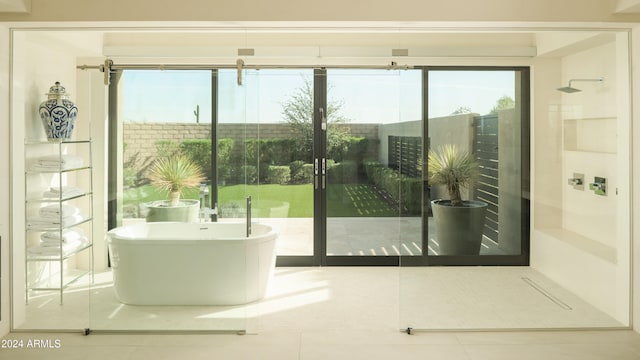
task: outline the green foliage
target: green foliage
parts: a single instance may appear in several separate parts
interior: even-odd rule
[[[138,152],[129,157],[125,156],[126,160],[123,165],[123,185],[126,187],[134,187],[143,185],[148,184],[148,180],[146,177],[146,173],[148,169],[152,162],[151,157],[141,158],[140,152]]]
[[[420,178],[406,176],[401,174],[396,170],[384,167],[380,162],[373,160],[364,161],[365,172],[370,181],[380,190],[392,198],[404,214],[419,215],[422,209],[422,182]]]
[[[251,165],[242,165],[239,170],[240,171],[236,170],[235,175],[232,171],[231,178],[235,179],[236,183],[247,184],[254,184],[258,182],[258,167]]]
[[[343,160],[351,144],[353,138],[350,133],[350,128],[339,124],[329,124],[327,134],[327,156],[339,162]]]
[[[294,161],[289,164],[291,181],[292,184],[296,184],[307,183],[309,182],[305,175],[303,171],[303,166],[305,165],[304,161],[300,160],[295,160],[297,161]]]
[[[431,185],[445,185],[453,206],[462,206],[463,204],[460,193],[460,188],[467,187],[477,180],[479,176],[479,165],[471,155],[466,151],[460,151],[454,144],[447,144],[440,147],[436,151],[430,150],[428,154],[428,177]]]
[[[313,182],[314,170],[314,164],[305,164],[303,165],[302,166],[302,170],[304,181],[304,183],[311,183]]]
[[[134,169],[130,167],[123,167],[123,186],[126,188],[132,187],[136,186],[136,185],[138,178],[138,172]]]
[[[160,158],[155,161],[150,168],[148,177],[153,185],[158,188],[169,193],[174,192],[182,193],[184,189],[193,188],[197,188],[204,179],[204,176],[199,166],[191,160],[185,156],[181,155],[167,158]]]
[[[217,156],[218,166],[227,166],[231,165],[231,160],[235,143],[234,139],[228,138],[218,139],[217,150]]]
[[[450,114],[452,115],[469,114],[474,112],[468,107],[462,106],[459,107]]]
[[[217,180],[222,183],[225,183],[231,179],[231,167],[228,165],[219,165],[217,171]]]
[[[296,90],[289,99],[282,104],[282,114],[284,121],[290,125],[295,134],[295,152],[300,155],[295,160],[302,160],[306,162],[311,162],[313,155],[313,129],[314,97],[313,84],[310,78],[305,78],[302,86]],[[325,114],[329,128],[336,124],[349,122],[349,119],[341,115],[340,112],[343,105],[343,101],[329,101]],[[335,129],[327,132],[327,139],[329,150],[340,151],[343,141],[345,134],[350,129]]]
[[[154,144],[156,148],[157,157],[169,157],[174,156],[180,152],[180,146],[177,142],[169,140],[157,140]]]
[[[212,179],[213,178],[212,174],[211,153],[212,146],[211,145],[211,139],[186,139],[180,145],[180,150],[182,154],[191,160],[206,172],[207,178]]]
[[[490,112],[490,114],[497,114],[499,110],[509,109],[515,107],[515,101],[510,97],[506,95],[504,95],[496,101],[496,103]]]
[[[329,167],[327,176],[330,183],[337,184],[351,184],[358,183],[358,174],[357,165],[355,161],[350,160],[346,160],[340,163],[336,163]]]
[[[251,139],[245,141],[245,158],[247,163],[255,165],[261,164],[263,163],[269,165],[287,165],[294,161],[297,154],[295,152],[295,139],[287,138],[283,139],[274,138],[270,139]]]
[[[272,184],[287,184],[290,180],[290,170],[289,166],[269,166],[267,176],[266,182]]]
[[[401,177],[400,192],[401,190],[400,199],[400,205],[407,214],[416,215],[420,215],[422,210],[422,200],[423,184],[420,178],[412,177],[402,175]]]

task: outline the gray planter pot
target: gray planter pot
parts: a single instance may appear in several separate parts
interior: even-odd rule
[[[439,244],[439,255],[479,255],[483,234],[487,204],[480,201],[464,201],[464,206],[451,206],[450,200],[434,200],[431,202],[435,224],[436,238]]]
[[[197,222],[199,219],[199,200],[189,199],[184,199],[179,201],[179,206],[169,206],[169,200],[164,200],[151,202],[146,204],[148,211],[146,218],[146,222]]]

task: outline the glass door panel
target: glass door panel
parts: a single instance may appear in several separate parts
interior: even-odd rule
[[[422,195],[419,160],[421,156],[422,140],[421,70],[390,71],[386,70],[328,70],[327,76],[326,187],[326,257],[339,257],[396,258],[401,255],[421,255],[421,199]],[[348,264],[351,260],[345,259],[343,264]]]
[[[425,246],[422,257],[403,256],[400,260],[400,327],[408,329],[469,329],[501,327],[522,327],[511,321],[532,309],[523,306],[518,313],[504,316],[518,306],[512,306],[517,294],[528,292],[529,268],[476,266],[467,265],[528,265],[528,191],[529,147],[528,143],[529,73],[527,68],[491,68],[429,67],[424,72],[425,106],[424,124],[426,153],[421,156],[423,186],[425,190],[423,226]],[[452,204],[459,194],[462,205]],[[468,213],[481,209],[480,215]],[[427,266],[423,265],[454,265],[450,266]],[[458,195],[455,190],[461,184]]]
[[[245,70],[241,86],[237,86],[237,72],[233,70],[219,70],[219,105],[217,128],[218,150],[217,161],[219,222],[246,217],[246,196],[252,196],[252,220],[273,226],[279,230],[276,253],[280,258],[291,257],[311,257],[314,253],[314,203],[312,182],[313,178],[313,70]]]
[[[523,216],[528,217],[528,208],[523,208],[523,168],[528,168],[528,155],[523,148],[522,124],[523,94],[523,77],[520,71],[508,69],[504,70],[428,70],[428,130],[429,138],[428,177],[433,217],[429,219],[433,224],[429,233],[429,256],[460,256],[521,255],[523,251]],[[446,182],[447,176],[453,170],[470,176],[455,178],[461,185],[458,192],[451,192]],[[469,162],[460,166],[446,159],[461,160],[467,154]],[[451,206],[456,198],[464,202],[464,210]]]
[[[110,269],[96,276],[101,282],[92,295],[91,318],[92,328],[98,330],[189,331],[242,331],[247,329],[247,308],[238,304],[246,297],[246,252],[239,247],[221,249],[211,240],[200,239],[200,231],[211,224],[207,211],[210,206],[211,184],[214,180],[212,152],[216,72],[211,70],[122,70],[113,75],[110,90],[110,129],[114,134],[111,139],[110,174],[120,175],[109,188],[110,199],[110,227],[124,227],[123,232],[141,237],[130,240],[113,240],[109,243]],[[191,183],[183,188],[177,206],[170,204],[167,190],[157,180]],[[225,271],[233,273],[240,285],[224,288],[213,288],[228,282],[217,279]],[[200,169],[201,179],[189,175],[188,166]],[[233,295],[226,300],[211,295],[221,291]],[[233,257],[233,271],[219,265]],[[157,237],[163,241],[147,241]],[[219,255],[226,249],[230,252],[225,255]]]

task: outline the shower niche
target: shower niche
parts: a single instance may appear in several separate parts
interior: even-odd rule
[[[597,118],[582,118],[564,119],[563,124],[563,150],[568,151],[575,151],[616,154],[617,142],[616,130],[617,126],[615,117],[599,117]]]

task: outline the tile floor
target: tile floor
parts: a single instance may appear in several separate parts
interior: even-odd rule
[[[27,308],[25,320],[18,329],[82,329],[87,327],[102,330],[177,330],[192,331],[245,330],[251,333],[262,333],[271,331],[362,330],[374,329],[395,330],[406,328],[437,330],[606,328],[623,328],[625,324],[610,317],[559,286],[530,267],[318,267],[280,268],[276,269],[265,299],[247,305],[229,306],[134,306],[121,304],[116,298],[110,272],[98,274],[93,285],[81,284],[65,294],[64,305],[59,305],[58,293],[47,292],[31,299]]]
[[[160,307],[124,306],[115,299],[106,274],[97,277],[100,285],[91,290],[91,297],[81,287],[67,296],[64,307],[44,296],[31,303],[23,329],[40,327],[47,328],[66,327],[74,332],[15,332],[8,335],[0,348],[0,359],[206,359],[394,359],[398,358],[435,359],[546,359],[640,359],[640,335],[630,330],[585,330],[568,331],[564,328],[594,327],[598,328],[623,327],[620,323],[591,307],[528,267],[393,268],[333,267],[329,268],[278,268],[267,297],[260,302],[243,307]],[[188,334],[113,333],[109,330],[195,330]],[[205,334],[197,331],[231,328],[238,325],[245,326],[250,334]],[[92,335],[83,336],[79,330],[86,322],[87,310],[91,316]],[[399,330],[408,325],[429,330],[407,334]],[[509,328],[556,328],[565,330],[523,331]],[[522,278],[534,282],[548,293],[542,294]],[[11,344],[18,344],[18,349],[6,348]],[[494,327],[493,331],[473,330]]]
[[[417,359],[475,360],[572,360],[640,360],[640,334],[629,330],[593,331],[499,332],[422,332],[409,335],[389,330],[310,330],[306,331],[272,331],[257,335],[165,334],[94,334],[86,336],[76,333],[13,333],[5,337],[3,344],[22,341],[22,347],[14,349],[0,348],[0,358],[4,360],[30,360],[34,359],[59,360],[89,359],[96,360],[139,360],[190,359],[278,360],[297,359],[305,360],[326,359],[336,360]],[[33,348],[34,340],[49,341],[53,348]]]

